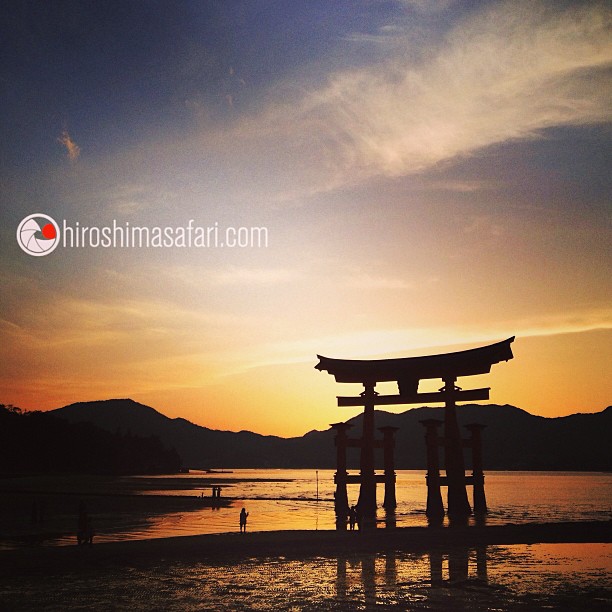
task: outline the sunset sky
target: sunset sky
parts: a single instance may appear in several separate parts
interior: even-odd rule
[[[1,162],[0,195],[0,402],[43,411],[78,401],[127,397],[211,428],[296,436],[357,414],[359,409],[336,407],[335,397],[361,391],[314,369],[317,354],[348,359],[411,356],[473,347],[515,336],[514,360],[494,366],[491,375],[458,381],[464,388],[492,386],[491,402],[512,404],[544,417],[599,411],[612,404],[611,145],[612,10],[607,2],[462,2],[450,0],[274,1],[212,2],[3,2],[0,11]],[[60,224],[160,226],[254,226],[268,228],[268,248],[61,248],[41,258],[23,253],[15,238],[20,220],[32,213],[47,213]]]

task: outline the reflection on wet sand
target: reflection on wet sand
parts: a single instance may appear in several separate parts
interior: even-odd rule
[[[451,549],[446,553],[441,550],[433,550],[429,552],[431,583],[433,585],[443,585],[445,582],[443,576],[443,562],[446,557],[448,561],[448,584],[452,585],[467,581],[470,577],[469,565],[470,548],[458,546]],[[475,547],[476,566],[475,571],[476,578],[484,583],[487,583],[487,546]]]
[[[298,554],[283,556],[227,556],[215,561],[181,560],[149,556],[106,565],[84,563],[77,569],[57,563],[33,575],[26,572],[17,573],[8,580],[0,579],[0,600],[4,609],[24,610],[82,608],[85,601],[89,609],[160,609],[181,612],[186,609],[233,610],[366,610],[387,609],[482,610],[535,609],[610,610],[610,544],[536,545],[466,547],[442,546],[425,552],[345,553],[312,557]],[[91,549],[76,552],[96,552],[95,546]]]
[[[408,582],[398,579],[398,571],[412,579],[407,584],[420,585],[423,589],[429,587],[430,594],[437,600],[439,587],[459,587],[468,581],[483,585],[488,585],[487,556],[487,545],[474,548],[466,547],[454,547],[447,549],[433,549],[424,555],[415,555],[398,561],[398,552],[392,551],[382,554],[364,554],[357,556],[339,555],[336,560],[336,598],[339,603],[346,602],[350,599],[354,602],[355,589],[351,574],[355,574],[355,568],[359,568],[359,578],[364,604],[368,609],[377,605],[377,590],[384,590],[384,599],[388,603],[389,599],[398,601],[402,600],[401,590]],[[423,575],[422,568],[429,561],[429,580]],[[377,564],[380,560],[384,561],[384,567],[380,567],[377,574]],[[447,572],[443,571],[446,564]]]

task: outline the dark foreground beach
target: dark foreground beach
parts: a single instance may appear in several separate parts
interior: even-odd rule
[[[574,523],[477,527],[376,529],[369,532],[294,531],[223,534],[103,543],[91,546],[37,547],[0,551],[0,601],[3,609],[17,610],[40,609],[215,609],[241,610],[296,609],[367,610],[371,609],[502,610],[550,608],[555,609],[598,610],[611,609],[610,522]]]

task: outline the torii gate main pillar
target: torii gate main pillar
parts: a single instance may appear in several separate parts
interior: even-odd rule
[[[389,426],[385,426],[378,428],[383,434],[384,470],[384,479],[385,489],[383,507],[388,511],[394,511],[397,505],[396,498],[396,479],[394,455],[394,449],[395,445],[394,434],[400,428]]]
[[[373,384],[364,384],[365,390],[363,394],[364,403],[363,426],[361,442],[360,463],[360,489],[359,498],[357,506],[360,514],[364,516],[371,517],[375,516],[376,510],[376,481],[374,459],[374,448],[375,444],[374,435],[374,402],[376,395]]]
[[[450,518],[464,519],[472,513],[468,499],[465,478],[465,467],[463,453],[463,444],[457,419],[455,399],[455,393],[460,390],[455,385],[456,377],[449,377],[444,380],[445,384],[442,390],[445,399],[444,422],[444,435],[445,465],[448,489],[448,514]]]

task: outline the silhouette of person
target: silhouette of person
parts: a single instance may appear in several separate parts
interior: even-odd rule
[[[78,545],[84,544],[87,524],[87,513],[86,508],[84,502],[81,502],[79,506],[79,510],[77,526],[77,541]]]
[[[241,512],[240,513],[240,530],[241,534],[242,532],[246,533],[247,525],[247,519],[250,513],[246,512],[245,508],[242,508]]]
[[[79,513],[77,529],[77,539],[78,545],[87,544],[92,545],[94,533],[92,523],[86,508],[85,503],[81,501],[79,508]]]
[[[91,517],[88,517],[87,527],[86,532],[86,542],[90,547],[93,543],[94,531],[93,523]]]
[[[357,512],[355,506],[352,506],[349,511],[349,522],[350,530],[354,530],[355,529],[355,525],[357,521]]]

